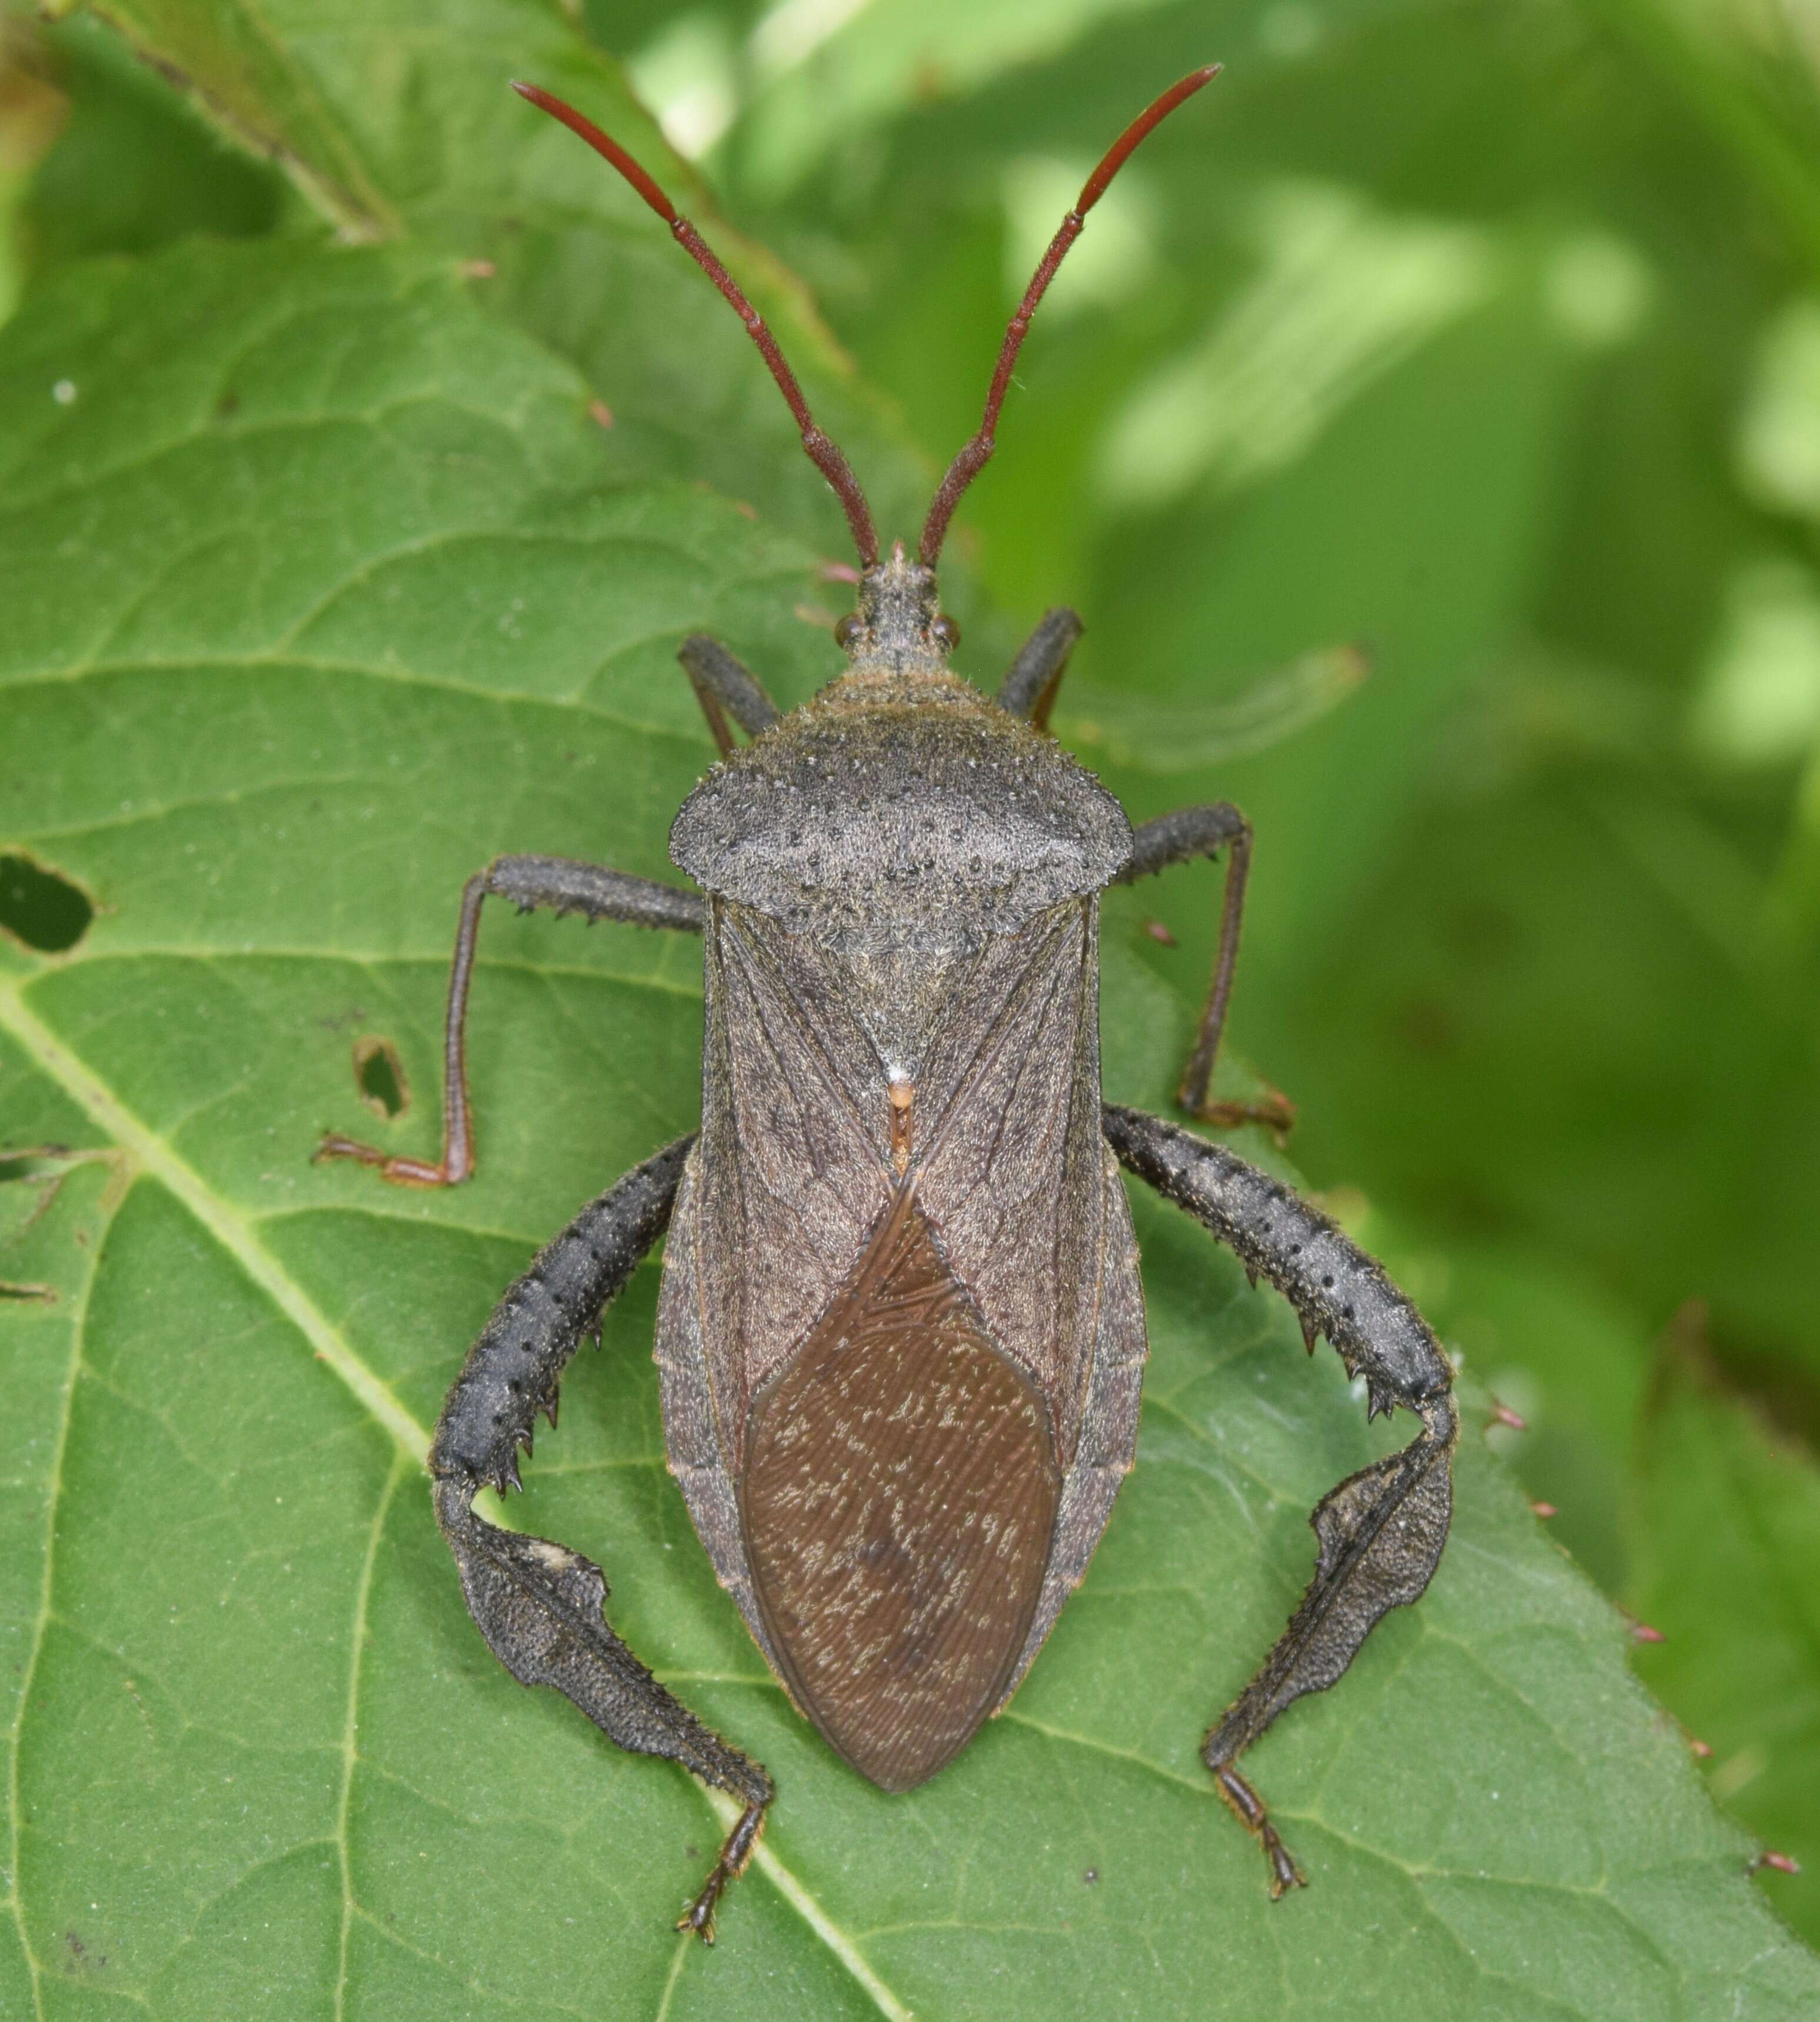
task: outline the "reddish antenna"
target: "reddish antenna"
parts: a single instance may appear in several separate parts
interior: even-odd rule
[[[992,380],[980,428],[956,454],[934,496],[919,539],[919,559],[925,566],[934,568],[953,511],[968,486],[994,453],[996,427],[1018,354],[1034,313],[1067,252],[1082,231],[1085,218],[1132,152],[1162,120],[1219,75],[1222,66],[1214,63],[1188,75],[1160,96],[1124,130],[1091,175],[1041,259],[1007,331]]]
[[[678,214],[663,190],[637,161],[596,125],[562,100],[531,84],[513,80],[513,89],[572,130],[620,173],[648,205],[667,224],[673,236],[701,268],[741,319],[778,385],[800,429],[802,447],[838,495],[849,522],[863,568],[870,568],[878,559],[879,543],[869,508],[857,480],[841,451],[815,423],[803,394],[772,332],[690,221]]]

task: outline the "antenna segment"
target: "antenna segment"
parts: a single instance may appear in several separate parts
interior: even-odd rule
[[[673,236],[702,269],[740,318],[779,387],[800,429],[802,447],[835,492],[846,513],[863,568],[870,568],[878,560],[879,543],[870,510],[857,479],[839,447],[816,425],[803,394],[771,330],[690,221],[678,214],[656,181],[609,136],[568,104],[534,85],[513,80],[513,89],[571,130],[612,166],[667,224]]]
[[[935,567],[952,516],[963,492],[994,453],[996,428],[1017,359],[1034,313],[1065,256],[1083,229],[1085,218],[1132,152],[1164,118],[1217,76],[1222,67],[1215,63],[1185,76],[1161,95],[1125,129],[1091,173],[1043,255],[1007,328],[991,383],[980,428],[955,457],[934,495],[919,539],[919,560],[930,569]]]

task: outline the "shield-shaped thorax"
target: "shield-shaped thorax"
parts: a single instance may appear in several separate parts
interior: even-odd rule
[[[842,1755],[886,1788],[908,1788],[942,1766],[1007,1693],[1053,1619],[1058,1549],[1070,1585],[1085,1562],[1071,1484],[1085,1462],[1121,1473],[1129,1427],[1106,1428],[1107,1358],[1135,1371],[1142,1350],[1128,1219],[1099,1131],[1095,896],[1126,860],[1131,831],[1119,805],[1051,742],[952,679],[845,681],[718,768],[686,802],[672,831],[672,856],[707,891],[704,1123],[672,1221],[658,1339],[668,1449],[706,1546],[780,1679]],[[1114,1411],[1135,1423],[1135,1373]]]

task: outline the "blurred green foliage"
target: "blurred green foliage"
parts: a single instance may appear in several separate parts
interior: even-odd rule
[[[1228,74],[1149,144],[1095,217],[1025,350],[992,464],[957,524],[956,597],[974,670],[1001,659],[1047,603],[1072,602],[1089,622],[1062,714],[1093,728],[1095,706],[1239,709],[1262,679],[1335,648],[1363,648],[1371,675],[1297,734],[1216,766],[1139,735],[1079,740],[1138,816],[1217,793],[1246,806],[1259,842],[1233,1032],[1239,1050],[1301,1106],[1294,1151],[1314,1181],[1357,1191],[1349,1206],[1480,1377],[1529,1421],[1506,1451],[1586,1568],[1670,1634],[1649,1675],[1672,1709],[1711,1743],[1717,1794],[1807,1871],[1767,1882],[1782,1912],[1820,1940],[1820,1672],[1812,1451],[1820,1431],[1820,49],[1809,16],[1771,0],[1527,0],[1497,9],[1431,1],[784,0],[769,7],[586,0],[586,20],[738,228],[795,270],[857,373],[808,338],[803,374],[894,527],[911,531],[906,443],[932,474],[973,426],[999,331],[1032,261],[1095,152],[1161,82],[1212,57]],[[305,187],[222,142],[206,113],[245,133],[247,105],[198,110],[86,16],[42,29],[11,18],[0,104],[0,294],[9,301],[81,255],[143,253],[184,235],[299,232],[326,208],[350,235],[385,235],[395,222],[354,165]],[[495,265],[498,307],[580,365],[657,467],[682,441],[693,469],[839,555],[839,518],[791,451],[788,421],[708,291],[674,335],[673,381],[620,411],[595,301],[637,301],[640,275],[675,254],[609,192],[524,210],[484,148],[444,159],[405,94],[367,159],[424,162],[419,232]],[[1110,918],[1130,957],[1190,992],[1209,957],[1215,880],[1188,874]],[[216,9],[123,4],[108,18],[161,47]],[[814,312],[759,261],[768,308],[800,334]],[[537,50],[501,46],[500,72],[533,68]],[[593,165],[548,157],[579,191]]]

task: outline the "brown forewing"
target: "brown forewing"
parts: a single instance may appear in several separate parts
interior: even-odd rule
[[[781,1675],[835,1750],[883,1789],[903,1790],[922,1782],[952,1758],[1002,1696],[1027,1637],[1049,1556],[1060,1489],[1045,1400],[989,1339],[906,1184],[861,1261],[798,1353],[757,1396],[750,1420],[740,1504],[758,1604]]]
[[[1062,904],[941,965],[941,992],[923,1002],[882,1000],[885,964],[842,961],[762,915],[717,900],[710,907],[704,1123],[673,1229],[658,1342],[671,1458],[718,1572],[791,1693],[854,1766],[891,1788],[919,1781],[951,1757],[1021,1674],[1085,1566],[1130,1457],[1144,1343],[1127,1217],[1099,1134],[1092,903]],[[906,1075],[913,1086],[908,1170],[893,1165],[893,1126]]]
[[[802,1340],[858,1257],[895,1189],[890,1075],[906,1075],[914,1089],[910,1173],[924,1212],[996,1345],[1021,1367],[1051,1403],[1058,1454],[1071,1456],[1095,1328],[1103,1227],[1092,905],[1073,902],[1040,915],[1018,935],[989,936],[978,952],[951,969],[938,1005],[902,1006],[894,1057],[888,1061],[874,1035],[889,1022],[837,961],[765,918],[716,901],[711,911],[707,966],[707,1061],[700,1161],[703,1325],[717,1406],[733,1440],[728,1465],[741,1465],[744,1414],[757,1386]]]

